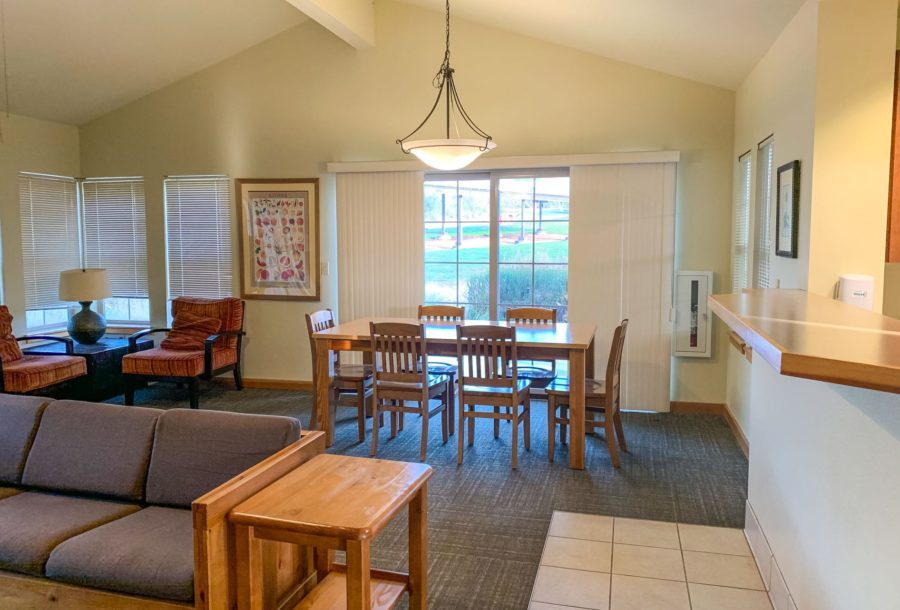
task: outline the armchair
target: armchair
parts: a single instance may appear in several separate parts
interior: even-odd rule
[[[199,408],[199,380],[208,380],[229,371],[233,373],[236,389],[242,390],[241,363],[243,336],[243,314],[244,302],[238,298],[215,299],[205,299],[189,297],[179,297],[172,302],[172,314],[174,319],[180,313],[187,313],[219,320],[222,327],[202,340],[202,349],[171,349],[161,345],[152,349],[138,351],[137,340],[151,334],[172,332],[172,328],[156,328],[140,331],[130,336],[128,353],[123,359],[123,372],[126,379],[125,405],[134,405],[134,392],[142,381],[165,381],[188,385],[189,390],[190,408]]]
[[[0,392],[22,394],[44,389],[87,374],[87,364],[85,358],[74,355],[74,343],[72,338],[40,335],[33,335],[18,337],[12,335],[12,316],[6,306],[0,306]],[[29,340],[46,340],[64,343],[66,347],[66,355],[24,355],[18,347],[19,342]]]

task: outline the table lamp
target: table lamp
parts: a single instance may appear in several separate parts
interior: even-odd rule
[[[92,302],[112,296],[111,289],[106,269],[91,268],[66,270],[60,273],[59,292],[59,298],[63,301],[78,301],[83,308],[70,319],[67,326],[68,334],[77,342],[83,344],[93,344],[100,340],[107,330],[107,324],[104,317],[90,308]]]

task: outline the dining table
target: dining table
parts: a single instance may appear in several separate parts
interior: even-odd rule
[[[333,375],[334,360],[332,353],[336,351],[362,352],[364,362],[372,363],[370,322],[380,323],[387,322],[417,324],[424,324],[427,354],[437,356],[456,356],[457,326],[512,326],[515,330],[518,360],[567,360],[569,379],[585,379],[587,371],[594,375],[594,339],[596,325],[588,323],[509,323],[502,321],[472,320],[458,321],[424,321],[414,318],[373,317],[356,319],[338,324],[331,328],[314,333],[312,338],[316,343],[314,370],[315,411],[312,421],[312,428],[325,431],[327,447],[334,443],[334,423],[329,415],[330,383],[320,383],[319,380],[330,380]],[[585,383],[570,384],[569,402],[571,434],[569,444],[569,466],[573,469],[583,469],[585,462]]]

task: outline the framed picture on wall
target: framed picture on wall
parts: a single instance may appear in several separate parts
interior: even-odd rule
[[[318,179],[237,179],[235,183],[238,205],[241,296],[246,299],[320,301],[318,202]]]
[[[782,257],[797,258],[798,252],[799,208],[800,182],[800,160],[795,160],[779,167],[777,171],[777,204],[776,227],[776,255]]]
[[[674,355],[685,357],[709,357],[711,353],[711,328],[708,310],[707,299],[713,288],[713,271],[680,271],[676,273],[675,290],[675,304]]]

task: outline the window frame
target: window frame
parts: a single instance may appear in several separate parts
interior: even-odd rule
[[[539,263],[534,260],[534,249],[531,261],[520,263],[500,262],[500,182],[505,179],[518,179],[563,178],[570,179],[569,167],[562,168],[545,168],[526,170],[503,170],[443,173],[431,172],[425,174],[423,183],[475,180],[489,179],[489,254],[487,263],[462,263],[466,264],[487,264],[489,271],[488,302],[488,319],[502,319],[500,307],[519,306],[500,303],[499,287],[501,266],[513,264],[530,266],[532,277],[531,306],[543,306],[534,302],[536,268],[543,266],[566,267],[566,296],[568,300],[569,289],[568,280],[569,262],[568,251],[565,263]],[[455,264],[457,271],[457,301],[452,304],[467,306],[471,303],[460,301],[459,286],[459,261],[458,250],[456,263],[428,263],[423,259],[423,273],[427,286],[427,265],[432,264]],[[451,304],[447,302],[426,301],[423,293],[423,303],[428,304]],[[461,221],[457,212],[456,226],[458,232]],[[565,221],[570,227],[571,211]],[[561,321],[567,320],[568,304],[565,313]],[[531,219],[530,223],[533,225],[538,221]],[[532,202],[536,192],[532,190]],[[423,224],[423,240],[425,225],[426,220]],[[568,236],[566,240],[568,246]]]

